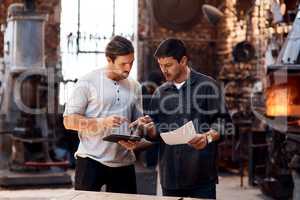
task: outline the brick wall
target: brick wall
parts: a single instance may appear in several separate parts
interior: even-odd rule
[[[157,22],[153,14],[153,10],[152,1],[144,0],[140,0],[139,3],[138,34],[139,38],[138,42],[139,62],[139,80],[145,80],[150,71],[159,70],[155,60],[153,59],[153,55],[154,51],[159,43],[164,39],[171,37],[175,37],[183,40],[187,45],[192,62],[195,68],[196,69],[212,76],[217,76],[218,72],[218,68],[215,57],[216,57],[215,30],[203,17],[202,12],[199,16],[199,22],[189,30],[183,31],[174,31],[164,27]],[[217,0],[214,0],[209,2],[216,5]]]
[[[168,37],[176,37],[185,41],[190,51],[193,63],[196,65],[198,71],[202,72],[215,77],[224,84],[226,96],[226,101],[231,112],[237,115],[240,119],[253,120],[253,115],[251,105],[251,97],[254,85],[258,83],[264,84],[265,70],[265,63],[264,63],[266,48],[268,44],[268,40],[276,28],[270,21],[270,0],[244,1],[235,0],[211,1],[204,1],[209,4],[215,5],[224,13],[224,17],[215,28],[206,21],[201,14],[197,25],[190,30],[182,32],[176,32],[167,29],[158,24],[153,15],[151,1],[141,0],[139,3],[139,51],[139,79],[143,80],[147,78],[147,74],[158,67],[152,55],[154,50],[160,41]],[[245,63],[234,63],[232,53],[233,49],[237,43],[244,41],[245,39],[255,47],[255,58],[249,62]]]

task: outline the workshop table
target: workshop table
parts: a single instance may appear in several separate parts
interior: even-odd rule
[[[124,194],[116,193],[98,192],[78,191],[74,190],[62,195],[63,196],[57,196],[54,198],[49,197],[49,199],[62,200],[112,200],[192,200],[195,198],[190,198],[170,197],[155,196],[147,195],[140,195]],[[51,196],[51,194],[48,195]]]

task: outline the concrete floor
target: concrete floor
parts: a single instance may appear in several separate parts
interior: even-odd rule
[[[245,185],[242,189],[240,186],[240,177],[236,175],[222,174],[220,176],[220,182],[217,186],[217,199],[224,200],[241,200],[239,199],[248,200],[254,200],[258,199],[269,200],[271,199],[262,194],[260,190],[256,187],[252,187],[248,186],[247,181],[247,177],[244,178]],[[54,197],[58,197],[62,195],[70,193],[73,189],[72,188],[58,189],[27,189],[9,190],[1,188],[0,191],[0,200],[7,199],[25,200],[30,199],[48,199],[50,194]],[[161,195],[161,191],[159,190],[157,195]]]
[[[219,176],[219,180],[220,182],[217,186],[217,199],[224,200],[262,200],[260,199],[266,200],[270,200],[272,199],[262,194],[262,193],[258,187],[252,187],[248,185],[248,178],[246,177],[243,178],[244,185],[242,188],[240,185],[240,177],[236,175],[233,175],[223,174]]]

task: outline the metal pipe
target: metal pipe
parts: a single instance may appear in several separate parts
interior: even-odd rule
[[[116,10],[115,6],[116,8],[115,1],[116,0],[113,0],[113,22],[112,29],[113,27],[112,36],[115,36],[115,25],[116,27],[115,18],[115,8]]]
[[[78,5],[77,12],[78,10],[77,17],[77,30],[76,45],[77,50],[76,53],[79,54],[80,52],[80,46],[79,46],[81,34],[80,33],[80,0],[78,0]]]

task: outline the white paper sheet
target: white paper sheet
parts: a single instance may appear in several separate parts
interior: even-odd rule
[[[161,133],[160,135],[163,140],[166,144],[172,145],[183,144],[187,144],[190,140],[194,138],[196,134],[196,131],[192,121],[190,121],[183,126],[173,131]]]

